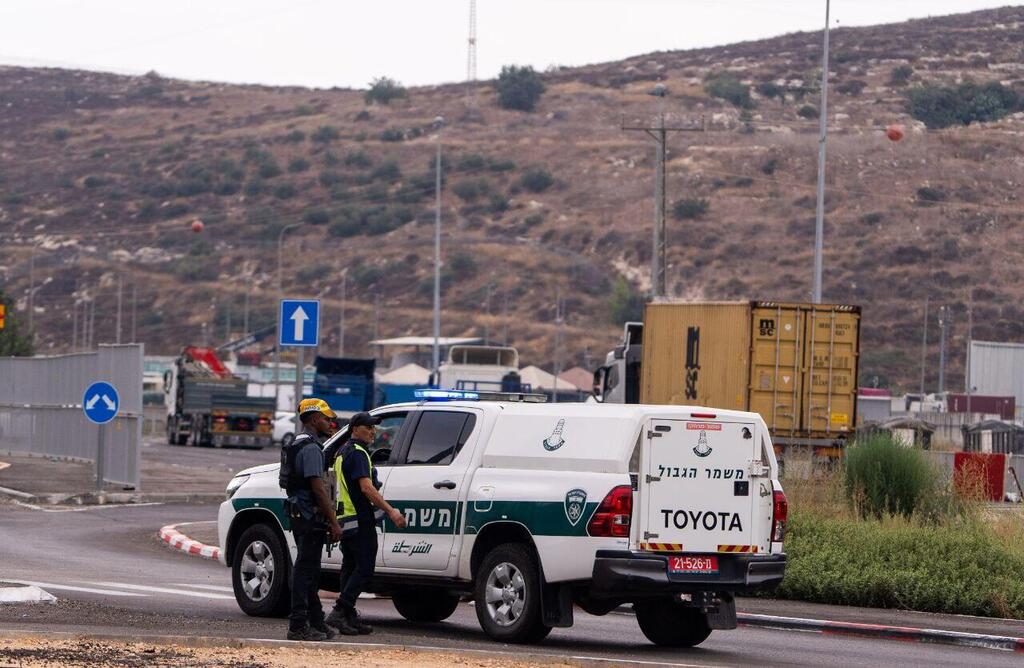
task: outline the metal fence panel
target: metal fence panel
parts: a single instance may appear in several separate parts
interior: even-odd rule
[[[104,480],[140,489],[140,459],[142,439],[142,386],[143,344],[101,345],[96,352],[46,357],[18,358],[0,358],[0,452],[63,457],[96,462],[100,428],[87,420],[82,411],[82,395],[90,383],[100,380],[110,382],[118,389],[120,404],[117,417],[105,426],[105,448],[102,458]]]

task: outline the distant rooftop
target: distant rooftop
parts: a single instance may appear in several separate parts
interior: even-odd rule
[[[371,345],[382,346],[433,346],[434,342],[434,338],[430,336],[407,336],[387,339],[378,339],[370,342]],[[447,346],[482,343],[482,339],[478,337],[438,337],[438,344],[441,346]]]

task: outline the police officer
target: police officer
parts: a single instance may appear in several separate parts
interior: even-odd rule
[[[379,492],[380,486],[368,449],[375,439],[375,430],[381,419],[364,412],[354,414],[349,423],[349,440],[338,452],[333,465],[338,489],[338,513],[342,527],[341,550],[343,556],[340,593],[333,610],[325,621],[344,635],[370,634],[373,628],[361,620],[356,610],[356,602],[374,572],[378,544],[375,524],[387,515],[398,528],[406,528],[406,521],[401,512],[391,506]]]
[[[300,401],[298,410],[303,429],[282,452],[279,483],[287,492],[286,511],[289,516],[297,553],[292,570],[291,605],[287,638],[291,640],[320,641],[329,639],[336,634],[325,624],[324,615],[318,594],[320,586],[321,555],[328,535],[332,543],[340,539],[341,531],[323,476],[324,466],[321,440],[333,434],[332,420],[336,416],[324,400],[311,398]]]

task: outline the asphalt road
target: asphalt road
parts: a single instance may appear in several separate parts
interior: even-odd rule
[[[39,632],[50,630],[123,635],[144,634],[195,635],[279,639],[285,635],[285,621],[249,618],[240,612],[231,594],[229,572],[217,563],[170,550],[155,538],[156,529],[169,523],[214,520],[216,507],[191,505],[101,506],[70,510],[38,510],[0,502],[0,578],[38,583],[61,600],[57,605],[0,606],[0,629]],[[843,666],[916,665],[941,666],[1020,666],[1020,656],[996,651],[751,628],[716,632],[700,647],[690,650],[666,650],[653,646],[643,637],[631,615],[616,613],[597,618],[578,611],[573,629],[556,629],[547,640],[529,651],[559,656],[686,665],[822,665],[840,662]],[[523,648],[504,646],[488,640],[479,629],[472,606],[464,604],[448,622],[435,625],[413,624],[402,619],[386,599],[360,602],[362,613],[379,630],[367,641],[412,645],[521,652]]]

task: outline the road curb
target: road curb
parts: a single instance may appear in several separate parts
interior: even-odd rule
[[[127,492],[109,492],[66,494],[51,494],[35,495],[11,488],[0,487],[0,496],[13,497],[23,502],[37,505],[60,506],[119,505],[149,503],[165,503],[200,504],[219,503],[224,500],[224,492],[210,493],[149,493]]]
[[[194,540],[177,530],[177,527],[185,523],[173,524],[161,528],[158,532],[159,537],[172,548],[182,551],[190,555],[198,556],[204,558],[219,561],[220,557],[220,548],[216,546],[210,546]]]
[[[827,634],[941,644],[1024,653],[1024,638],[932,629],[925,629],[909,627],[809,619],[745,613],[738,613],[737,618],[740,625],[767,628],[809,631]]]

